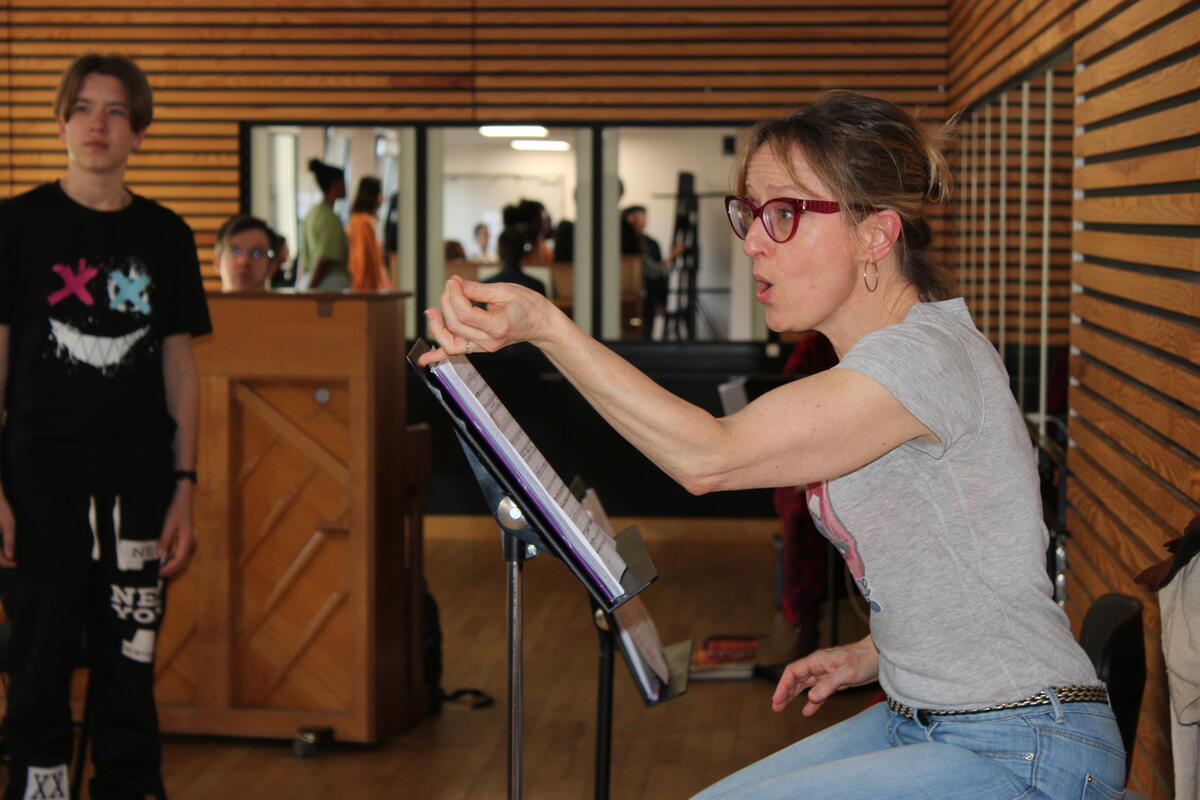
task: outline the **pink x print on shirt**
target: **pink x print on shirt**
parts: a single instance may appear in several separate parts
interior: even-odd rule
[[[73,295],[77,296],[83,303],[89,306],[94,305],[94,300],[85,285],[99,272],[96,268],[87,265],[86,260],[81,258],[79,262],[79,270],[77,274],[67,266],[60,264],[53,265],[52,269],[62,277],[65,286],[48,296],[49,303],[53,306]]]

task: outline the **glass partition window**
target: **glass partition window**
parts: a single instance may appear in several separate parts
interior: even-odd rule
[[[440,252],[445,273],[484,281],[504,269],[500,242],[507,226],[527,237],[519,261],[521,280],[543,292],[568,313],[576,314],[576,269],[584,260],[590,265],[590,253],[577,253],[575,245],[579,227],[579,159],[591,157],[586,138],[573,128],[544,128],[526,131],[485,128],[446,127],[429,130],[431,160],[428,182],[431,188],[429,202],[436,203],[436,187],[440,187],[441,235],[429,244],[431,260]],[[432,154],[440,149],[440,161]]]
[[[254,204],[265,211],[261,216],[275,230],[289,242],[296,243],[298,227],[297,202],[298,197],[297,174],[297,134],[295,130],[268,130],[268,163],[269,171],[266,183],[267,194],[264,205]]]
[[[620,199],[622,259],[643,257],[641,275],[622,276],[638,284],[642,300],[639,314],[622,313],[622,335],[657,340],[723,340],[748,337],[751,305],[749,261],[742,255],[740,243],[731,235],[722,200],[732,189],[742,132],[739,128],[701,127],[624,127],[617,129],[618,176],[623,190]]]
[[[393,128],[364,125],[259,125],[250,127],[250,209],[287,238],[295,258],[301,221],[323,197],[307,165],[313,157],[345,169],[347,196],[333,208],[345,221],[361,177],[380,178],[386,200],[378,215],[378,237],[386,244],[395,287],[415,294],[409,312],[409,336],[417,334],[417,308],[436,302],[443,280],[452,273],[484,281],[502,270],[500,240],[506,226],[505,209],[534,203],[541,209],[537,235],[519,259],[521,272],[588,332],[606,339],[694,340],[765,339],[765,326],[754,298],[750,262],[728,228],[723,206],[748,129],[728,126],[527,127],[532,131],[487,131],[475,126],[420,126]]]
[[[323,196],[308,165],[314,158],[344,169],[347,196],[334,204],[334,211],[347,223],[358,183],[364,176],[379,178],[383,188],[383,203],[377,214],[376,236],[383,246],[387,267],[395,288],[413,293],[415,284],[415,131],[412,127],[259,125],[250,127],[249,180],[250,187],[249,212],[261,218],[288,241],[292,262],[298,257],[301,222],[316,204],[322,202]],[[407,310],[408,335],[415,335],[415,299]]]

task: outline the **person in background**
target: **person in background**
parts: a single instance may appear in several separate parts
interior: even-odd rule
[[[399,198],[398,193],[393,193],[388,203],[383,226],[383,246],[385,261],[390,275],[394,267],[394,262],[398,256],[399,236]]]
[[[217,231],[215,245],[215,260],[223,291],[257,291],[269,289],[271,278],[279,264],[272,246],[274,235],[270,228],[260,219],[250,215],[238,214],[227,220]]]
[[[522,259],[530,244],[527,233],[521,227],[510,227],[501,232],[498,243],[501,268],[497,273],[487,279],[485,283],[511,283],[526,287],[544,296],[546,295],[546,287],[542,281],[523,272],[522,267]]]
[[[646,207],[636,205],[626,208],[622,213],[622,231],[632,231],[635,247],[632,252],[641,255],[643,262],[643,333],[646,338],[652,338],[655,318],[661,312],[665,312],[668,292],[668,272],[674,259],[683,252],[683,244],[679,243],[668,257],[664,259],[659,243],[645,232],[647,221]]]
[[[361,178],[352,206],[350,222],[348,227],[350,288],[356,291],[372,291],[391,288],[391,281],[388,276],[381,247],[376,235],[377,213],[382,204],[382,185],[378,178],[368,176]]]
[[[341,221],[333,210],[333,203],[347,195],[343,170],[314,158],[308,164],[322,193],[322,201],[314,205],[302,221],[300,235],[297,289],[345,290],[350,287],[350,277],[347,265],[348,257],[348,240]]]
[[[949,173],[935,131],[892,102],[837,90],[792,115],[765,122],[751,135],[725,212],[752,266],[756,297],[773,332],[819,330],[840,356],[838,366],[782,385],[722,419],[672,394],[580,329],[548,300],[521,286],[450,280],[426,320],[440,347],[421,356],[420,363],[527,341],[537,346],[582,395],[630,443],[691,493],[805,485],[807,505],[821,533],[836,545],[870,609],[870,635],[855,643],[816,651],[787,665],[771,700],[777,712],[804,695],[803,715],[812,716],[837,690],[878,681],[889,698],[710,785],[696,800],[775,800],[787,798],[990,800],[1120,797],[1126,772],[1122,740],[1104,687],[1055,600],[1044,560],[1049,536],[1043,521],[1034,450],[997,350],[976,326],[949,273],[930,252],[932,232],[923,204],[943,200]]]
[[[782,540],[781,611],[794,633],[787,662],[795,661],[816,649],[818,641],[819,605],[827,590],[827,552],[826,541],[818,530],[808,509],[805,486],[776,487],[773,495],[774,505],[783,527]],[[782,371],[783,378],[794,379],[803,378],[833,367],[837,362],[837,356],[826,337],[814,330],[800,335]]]
[[[294,266],[290,261],[291,257],[290,250],[286,237],[276,232],[271,229],[272,249],[271,278],[269,282],[270,288],[285,288],[294,286],[295,281]]]
[[[522,198],[518,203],[504,207],[502,214],[504,229],[517,227],[527,246],[521,262],[526,265],[547,265],[553,263],[554,255],[546,241],[553,229],[550,216],[542,202]]]
[[[485,222],[479,222],[473,230],[473,238],[469,256],[470,260],[480,263],[492,263],[496,261],[497,255],[491,248],[491,237],[490,230]]]
[[[198,414],[197,375],[191,341],[211,329],[193,233],[180,216],[124,186],[129,155],[140,146],[153,117],[152,91],[144,73],[128,58],[90,54],[75,60],[61,78],[54,104],[58,133],[68,156],[65,176],[0,203],[0,394],[4,423],[0,464],[0,590],[10,627],[4,732],[7,759],[5,800],[75,797],[67,783],[73,736],[69,686],[84,638],[87,646],[93,774],[87,795],[95,800],[143,800],[149,794],[165,799],[154,688],[156,642],[166,604],[167,582],[185,568],[195,547],[192,520]]]
[[[561,220],[555,228],[553,239],[553,262],[557,264],[571,264],[574,260],[574,222],[569,220]]]

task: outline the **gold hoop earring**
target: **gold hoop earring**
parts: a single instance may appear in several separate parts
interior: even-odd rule
[[[864,284],[868,292],[873,293],[877,290],[879,279],[878,261],[872,260],[864,263],[863,274]],[[868,279],[867,268],[868,264],[874,268],[874,281],[872,284]]]

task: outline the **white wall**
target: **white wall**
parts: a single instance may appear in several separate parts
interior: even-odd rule
[[[486,221],[491,231],[493,250],[502,230],[501,212],[504,206],[529,198],[543,203],[555,224],[564,219],[575,220],[576,155],[573,151],[561,152],[518,151],[512,149],[507,139],[486,139],[471,129],[445,129],[444,194],[443,198],[444,238],[457,240],[469,250],[475,224]],[[574,139],[574,135],[552,130],[550,138]]]

